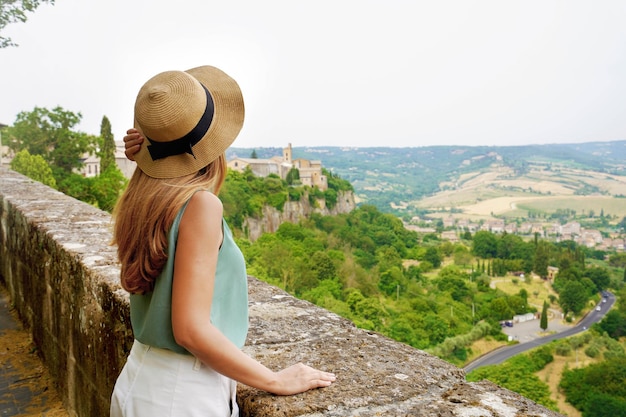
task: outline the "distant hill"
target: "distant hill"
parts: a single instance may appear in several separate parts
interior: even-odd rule
[[[379,147],[293,147],[293,157],[320,160],[325,168],[352,183],[359,201],[374,205],[382,211],[409,215],[441,207],[462,207],[498,197],[578,196],[592,195],[626,197],[626,140],[607,142],[592,142],[576,144],[555,144],[520,146],[436,146],[401,148]],[[226,157],[250,157],[254,149],[259,158],[268,158],[282,154],[282,148],[230,148]]]

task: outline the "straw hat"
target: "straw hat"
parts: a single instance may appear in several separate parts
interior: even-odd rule
[[[138,167],[146,174],[155,178],[171,178],[183,176],[199,171],[223,154],[236,138],[242,127],[244,119],[244,106],[242,94],[236,81],[220,70],[211,66],[203,66],[184,71],[166,71],[154,76],[141,87],[135,103],[135,128],[141,131],[146,139],[135,156]]]

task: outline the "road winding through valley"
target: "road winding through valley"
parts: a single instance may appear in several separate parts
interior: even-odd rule
[[[482,366],[499,364],[515,355],[558,339],[568,337],[586,330],[593,324],[600,321],[615,303],[615,296],[611,293],[607,293],[606,297],[598,304],[601,310],[596,310],[595,308],[574,326],[562,328],[555,333],[541,337],[532,337],[537,333],[539,326],[539,320],[534,320],[524,323],[516,323],[515,326],[521,331],[522,335],[518,334],[518,340],[530,340],[518,344],[502,347],[488,353],[476,359],[464,367],[465,372],[468,373]]]

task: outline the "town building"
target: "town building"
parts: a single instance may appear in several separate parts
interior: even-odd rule
[[[293,160],[292,146],[290,142],[287,147],[283,148],[283,152],[282,156],[275,156],[269,159],[249,158],[244,158],[236,157],[227,162],[228,167],[233,170],[241,172],[249,168],[256,176],[265,177],[271,174],[276,174],[282,179],[286,179],[287,175],[292,168],[296,168],[299,172],[300,182],[304,185],[315,187],[315,186],[324,191],[328,188],[327,177],[322,172],[322,165],[320,160],[310,160],[299,158]]]
[[[89,178],[97,176],[100,174],[100,159],[98,156],[91,154],[85,154],[81,160],[83,164],[80,169],[73,170],[84,177],[88,177]]]
[[[442,232],[441,233],[441,239],[449,241],[453,243],[459,242],[460,240],[456,232],[457,231],[444,231]]]

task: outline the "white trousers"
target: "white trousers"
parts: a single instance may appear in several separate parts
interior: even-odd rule
[[[116,382],[111,399],[110,417],[233,417],[240,416],[236,400],[236,382],[220,374],[204,364],[193,356],[178,354],[169,350],[156,348],[141,343],[135,340],[128,358]]]

